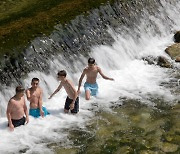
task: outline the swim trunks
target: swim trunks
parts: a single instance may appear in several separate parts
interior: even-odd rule
[[[96,96],[98,92],[98,84],[97,83],[93,84],[92,84],[85,82],[84,87],[85,91],[88,90],[91,92],[91,96]]]
[[[79,97],[77,97],[74,105],[74,109],[70,111],[72,112],[70,113],[78,113],[79,111]],[[67,96],[65,104],[64,109],[69,110],[70,109],[70,105],[73,101],[73,99],[71,99]]]
[[[14,127],[19,127],[17,126],[24,125],[25,124],[26,118],[23,116],[22,118],[17,120],[13,119],[11,119],[12,121],[13,126],[14,124]],[[9,124],[8,125],[9,127]]]
[[[38,108],[36,109],[29,109],[29,115],[33,116],[33,117],[37,118],[41,116],[40,113],[40,109]],[[44,111],[44,116],[49,115],[50,114],[45,107],[42,107],[43,113]]]

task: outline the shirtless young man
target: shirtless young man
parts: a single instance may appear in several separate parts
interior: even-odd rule
[[[89,58],[88,61],[88,65],[83,71],[79,80],[78,91],[78,93],[80,93],[80,89],[82,81],[85,75],[87,76],[86,81],[84,85],[85,92],[85,96],[86,100],[89,100],[90,99],[90,95],[95,96],[97,95],[98,89],[98,83],[97,85],[96,80],[98,73],[105,79],[108,80],[115,80],[112,78],[110,78],[104,75],[101,70],[100,67],[98,67],[95,63],[95,59],[93,58]]]
[[[39,79],[37,78],[33,78],[31,82],[31,85],[32,87],[26,90],[27,101],[28,99],[30,102],[30,107],[29,114],[32,116],[37,118],[41,116],[43,117],[49,114],[45,107],[42,106],[42,96],[43,92],[41,88],[39,86]]]
[[[8,124],[8,128],[9,126],[10,130],[14,130],[14,128],[20,126],[20,125],[24,125],[26,121],[27,123],[29,122],[29,118],[27,108],[25,101],[24,94],[25,89],[23,87],[19,86],[16,87],[16,92],[15,96],[14,96],[9,100],[6,113],[7,114]],[[24,115],[25,113],[26,117],[24,117]]]
[[[64,112],[67,113],[68,113],[70,109],[71,111],[71,113],[75,114],[79,112],[79,97],[78,97],[76,89],[75,89],[73,84],[70,80],[69,81],[66,77],[67,74],[65,70],[62,70],[58,72],[57,76],[60,81],[61,81],[59,86],[58,87],[49,98],[50,100],[63,86],[65,90],[68,96],[67,96],[64,108]]]

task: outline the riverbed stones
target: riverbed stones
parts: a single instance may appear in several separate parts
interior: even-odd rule
[[[174,36],[174,40],[175,44],[173,44],[165,49],[165,52],[174,60],[176,61],[174,62],[180,62],[180,31],[177,31]]]
[[[165,154],[162,152],[158,152],[160,151],[156,152],[149,150],[143,150],[139,152],[141,153],[139,154]]]

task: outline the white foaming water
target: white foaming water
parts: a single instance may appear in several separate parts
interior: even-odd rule
[[[56,89],[59,83],[56,79],[56,75],[57,71],[63,69],[67,70],[68,75],[67,78],[73,80],[77,89],[78,80],[84,67],[84,63],[88,60],[84,57],[79,57],[79,61],[74,61],[73,65],[66,62],[61,55],[55,60],[49,62],[51,67],[51,74],[49,75],[39,72],[31,72],[28,77],[24,82],[26,88],[30,86],[31,79],[37,76],[40,80],[40,85],[44,91],[43,99],[44,101],[44,105],[52,115],[42,118],[36,119],[30,116],[30,121],[27,125],[16,128],[14,132],[9,132],[7,126],[7,120],[5,116],[5,110],[1,110],[0,126],[0,135],[1,139],[0,144],[0,153],[17,153],[21,150],[27,153],[54,153],[51,149],[47,148],[47,143],[60,143],[65,146],[70,145],[67,139],[68,131],[75,127],[84,128],[86,123],[94,114],[94,110],[100,109],[105,110],[110,110],[111,102],[121,103],[121,98],[137,99],[149,105],[154,105],[154,102],[148,101],[150,96],[163,98],[172,102],[176,97],[171,94],[169,90],[160,85],[165,81],[169,81],[169,69],[161,68],[159,66],[149,65],[144,60],[143,62],[142,57],[151,56],[157,57],[158,56],[163,56],[168,57],[163,50],[174,41],[172,39],[173,36],[172,31],[176,30],[180,24],[180,20],[176,18],[179,13],[180,8],[176,8],[164,2],[165,7],[169,16],[173,22],[172,27],[166,27],[159,18],[153,17],[141,19],[142,23],[138,28],[135,33],[140,34],[140,38],[136,40],[129,34],[124,35],[115,33],[109,28],[109,32],[115,40],[112,46],[104,46],[104,45],[92,47],[92,51],[89,55],[95,58],[98,65],[107,76],[113,77],[116,81],[103,80],[99,75],[97,81],[99,85],[99,93],[96,99],[93,96],[89,102],[84,99],[84,91],[83,86],[81,87],[80,104],[80,111],[77,115],[65,114],[63,112],[64,103],[67,95],[63,89],[50,100],[48,100],[49,95]],[[5,87],[4,93],[8,95],[0,94],[0,105],[6,110],[7,102],[14,93],[14,88]],[[155,34],[154,33],[152,28],[147,26],[150,20],[153,20],[155,25],[161,30],[161,35]],[[163,14],[158,15],[163,18]],[[29,102],[27,102],[27,106],[29,107]],[[72,69],[76,67],[76,71]],[[82,85],[85,81],[84,78]]]

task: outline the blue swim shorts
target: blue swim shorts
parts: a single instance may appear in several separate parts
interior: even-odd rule
[[[40,117],[40,109],[38,108],[36,109],[29,109],[29,115],[30,115],[36,118]],[[45,107],[42,107],[43,113],[44,111],[44,116],[49,115],[50,114]]]
[[[85,91],[88,90],[91,92],[91,96],[96,96],[98,92],[98,84],[97,83],[93,84],[92,84],[85,82],[84,87]]]

